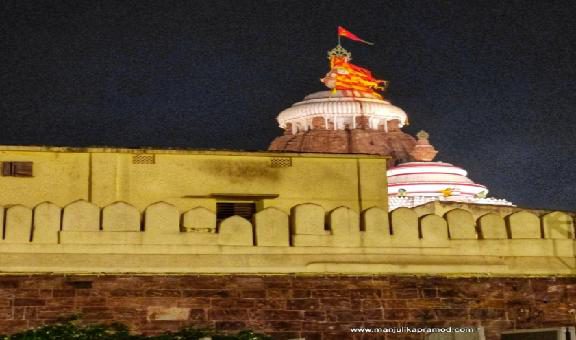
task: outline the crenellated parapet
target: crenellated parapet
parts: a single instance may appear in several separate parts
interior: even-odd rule
[[[99,207],[87,201],[80,200],[62,207],[46,202],[31,208],[19,204],[0,208],[0,220],[3,224],[3,239],[0,243],[0,267],[5,272],[85,272],[188,273],[192,272],[281,273],[289,272],[316,273],[371,273],[529,275],[576,275],[574,231],[574,216],[563,211],[537,215],[529,211],[517,211],[506,216],[490,213],[477,217],[465,209],[453,209],[441,216],[433,214],[419,216],[414,209],[400,208],[389,213],[375,206],[360,213],[346,206],[327,211],[318,204],[305,203],[294,206],[288,212],[272,207],[257,212],[250,221],[238,216],[232,216],[217,223],[216,213],[200,206],[184,212],[165,202],[154,203],[141,211],[127,202],[116,202],[104,207]]]

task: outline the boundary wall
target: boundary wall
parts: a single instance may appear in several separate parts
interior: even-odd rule
[[[347,207],[340,207],[328,212],[321,206],[308,203],[296,205],[287,213],[276,208],[266,208],[255,214],[251,222],[235,215],[217,224],[214,212],[200,206],[184,212],[165,202],[154,203],[142,211],[125,202],[116,202],[102,208],[81,199],[62,208],[51,203],[42,203],[33,208],[17,205],[0,208],[0,221],[3,226],[3,238],[0,244],[0,264],[3,271],[13,273],[330,273],[481,275],[572,275],[576,273],[574,230],[574,215],[562,212],[553,212],[540,216],[527,211],[518,211],[504,217],[490,212],[476,219],[466,210],[454,209],[441,216],[430,214],[419,217],[413,209],[400,208],[389,213],[375,206],[359,213]]]
[[[53,322],[58,319],[78,315],[84,323],[99,323],[120,322],[126,324],[135,333],[158,334],[188,326],[215,328],[222,331],[234,331],[250,329],[271,335],[276,340],[304,338],[308,340],[383,339],[403,340],[424,338],[424,334],[352,334],[350,328],[421,327],[484,327],[487,340],[500,340],[499,334],[502,330],[567,326],[574,325],[576,292],[576,281],[572,278],[516,278],[502,277],[480,278],[450,278],[434,276],[392,276],[370,275],[363,276],[321,275],[232,275],[34,275],[30,276],[16,275],[0,277],[0,332],[9,333]]]

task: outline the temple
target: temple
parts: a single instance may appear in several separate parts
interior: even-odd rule
[[[467,172],[463,169],[448,163],[433,161],[438,152],[429,141],[429,134],[424,131],[419,132],[415,138],[401,129],[408,124],[408,117],[405,111],[386,100],[378,91],[384,91],[388,85],[387,81],[376,79],[369,70],[351,63],[352,54],[339,44],[329,52],[330,70],[321,81],[329,89],[311,94],[280,113],[277,118],[279,125],[284,131],[284,135],[273,140],[269,147],[269,151],[369,154],[390,156],[388,175],[389,211],[401,207],[413,207],[433,201],[464,202],[468,203],[512,206],[512,203],[502,199],[487,197],[488,189],[483,185],[475,183],[467,177]]]
[[[407,114],[380,95],[387,83],[374,77],[371,72],[350,62],[350,54],[339,46],[330,53],[330,72],[321,80],[329,89],[310,95],[279,114],[278,121],[286,133],[272,142],[269,151],[255,152],[212,150],[94,147],[90,148],[0,145],[0,271],[0,290],[4,306],[0,311],[0,332],[11,333],[78,316],[86,323],[120,322],[137,334],[159,335],[188,326],[232,332],[251,329],[280,340],[299,339],[311,340],[360,339],[351,330],[403,326],[426,327],[471,327],[473,340],[498,340],[502,333],[532,328],[564,329],[574,324],[576,291],[575,213],[540,209],[521,209],[506,201],[487,198],[487,188],[470,180],[463,168],[434,160],[437,150],[430,144],[428,132],[420,131],[415,137],[401,130],[408,122]],[[453,334],[429,333],[425,340],[454,340]],[[405,334],[400,338],[423,340],[424,334]]]

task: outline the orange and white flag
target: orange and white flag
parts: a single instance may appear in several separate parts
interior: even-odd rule
[[[373,43],[366,41],[360,38],[356,35],[347,30],[341,26],[338,26],[338,36],[342,36],[347,38],[351,40],[361,42],[370,45],[374,45]]]

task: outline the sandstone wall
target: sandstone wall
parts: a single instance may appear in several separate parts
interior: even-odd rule
[[[52,322],[62,317],[77,315],[86,323],[103,323],[117,321],[127,324],[134,332],[154,334],[187,326],[206,327],[228,330],[252,329],[270,334],[276,339],[291,339],[303,337],[307,340],[322,339],[422,339],[422,335],[364,336],[353,336],[349,328],[408,326],[420,327],[483,326],[488,340],[497,340],[501,331],[517,328],[537,328],[574,325],[576,305],[576,280],[568,278],[452,278],[429,276],[370,276],[232,275],[171,276],[87,275],[0,276],[0,332],[12,332]]]
[[[518,211],[509,215],[488,214],[476,218],[466,210],[454,209],[442,216],[432,214],[420,216],[412,209],[401,208],[389,213],[380,208],[369,208],[359,213],[347,207],[341,207],[328,211],[316,204],[305,203],[294,206],[288,213],[276,208],[266,208],[257,213],[252,222],[236,216],[225,219],[216,229],[216,216],[211,210],[200,207],[181,212],[174,206],[164,202],[153,203],[142,212],[126,202],[117,202],[102,208],[81,199],[62,208],[50,203],[43,203],[33,208],[20,205],[0,208],[0,219],[4,225],[3,239],[0,243],[0,263],[4,272],[23,273],[59,272],[64,273],[290,273],[343,273],[434,274],[457,275],[469,274],[514,275],[574,275],[576,271],[573,216],[562,212],[554,212],[539,216],[526,211]]]
[[[321,206],[309,203],[298,204],[287,212],[274,208],[263,209],[249,221],[234,215],[217,225],[214,212],[201,206],[182,212],[169,203],[158,202],[141,211],[128,203],[118,202],[102,207],[81,200],[62,207],[47,202],[32,208],[20,205],[0,207],[0,222],[4,227],[0,250],[0,332],[10,332],[28,328],[76,314],[85,322],[120,321],[130,326],[133,331],[154,334],[187,326],[210,327],[225,330],[251,329],[272,334],[277,339],[304,337],[308,339],[354,339],[349,328],[405,326],[484,326],[489,340],[497,338],[501,330],[572,325],[576,319],[576,271],[573,215],[561,212],[536,215],[526,211],[517,211],[505,216],[491,213],[478,217],[463,209],[452,209],[442,216],[431,214],[419,216],[415,210],[401,208],[389,213],[381,208],[370,208],[359,213],[345,206],[328,211]],[[421,335],[395,336],[387,339],[422,339]]]

